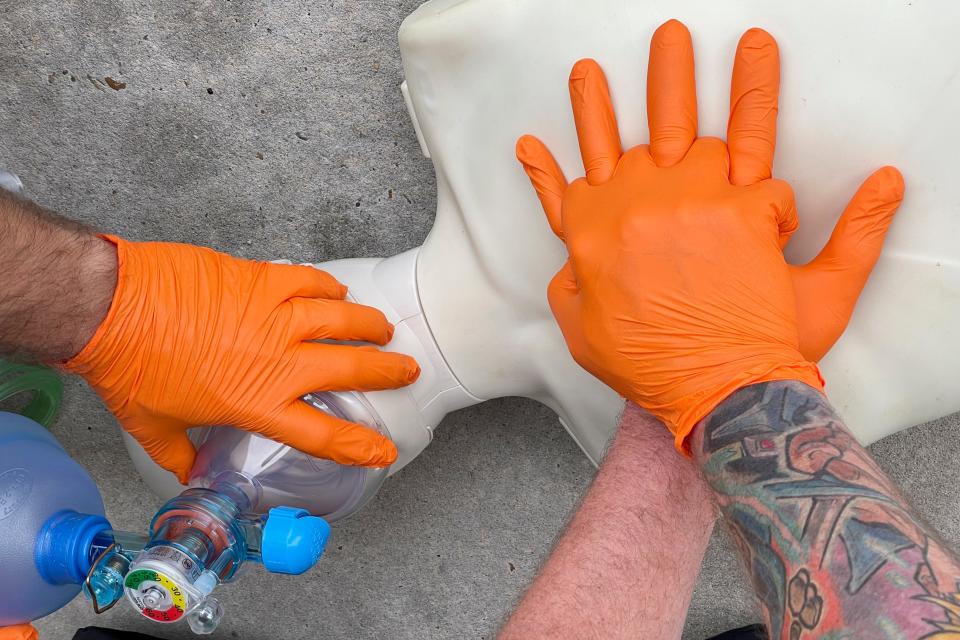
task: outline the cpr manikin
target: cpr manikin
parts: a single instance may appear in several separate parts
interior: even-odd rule
[[[681,0],[662,7],[653,3],[606,0],[431,0],[414,12],[400,28],[400,43],[406,77],[402,88],[423,150],[434,162],[439,187],[436,225],[421,248],[391,258],[344,260],[317,265],[348,285],[353,300],[380,308],[397,327],[389,349],[414,355],[423,369],[419,381],[404,390],[314,397],[315,404],[390,433],[400,452],[392,474],[421,453],[444,414],[491,398],[518,394],[549,405],[591,460],[598,463],[623,401],[573,362],[546,303],[546,284],[565,259],[565,249],[550,231],[528,179],[514,158],[515,141],[526,132],[547,140],[568,177],[583,175],[565,89],[569,69],[578,58],[596,58],[608,74],[625,149],[647,140],[643,75],[650,33],[665,20],[676,17],[690,25],[697,45],[701,135],[724,135],[728,107],[731,52],[744,28],[760,24],[785,44],[776,175],[794,185],[802,222],[787,251],[800,264],[815,256],[855,187],[876,166],[893,163],[904,171],[909,194],[845,335],[821,363],[832,400],[865,444],[903,428],[960,409],[955,363],[960,355],[960,251],[958,247],[960,193],[952,151],[960,144],[953,106],[960,103],[957,63],[938,54],[953,43],[960,21],[960,7],[897,3],[872,4],[870,29],[862,28],[861,3],[814,2],[773,5],[757,0],[730,5],[702,0]],[[386,474],[301,461],[290,462],[298,471],[281,501],[265,499],[261,511],[281,503],[337,519],[361,507]],[[195,482],[208,487],[225,467],[254,478],[297,455],[255,436],[219,429],[202,433]],[[126,436],[133,460],[152,488],[166,499],[184,489]]]

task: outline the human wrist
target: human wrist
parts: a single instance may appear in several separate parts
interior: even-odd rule
[[[779,379],[770,381],[760,381],[741,386],[727,396],[695,424],[687,439],[689,450],[693,459],[698,461],[703,448],[703,441],[704,427],[709,421],[724,420],[727,415],[735,416],[742,413],[744,404],[751,404],[756,402],[757,395],[763,390],[772,386],[773,388],[782,387],[785,392],[788,387],[807,393],[814,392],[825,398],[823,385],[811,384],[805,380],[795,379]]]
[[[149,265],[149,252],[140,250],[153,244],[133,242],[110,234],[98,234],[96,238],[101,245],[107,246],[115,262],[115,272],[113,288],[98,323],[88,335],[82,347],[68,360],[61,363],[62,369],[83,377],[93,385],[112,369],[112,364],[130,350],[141,348],[148,343],[151,335],[157,329],[146,319],[158,317],[155,308],[152,313],[146,308],[154,307],[158,301],[155,292],[150,291],[150,282],[168,280],[169,274],[164,274],[161,265]],[[143,273],[153,273],[151,278],[144,277]]]
[[[656,477],[658,481],[644,485],[644,493],[649,499],[661,495],[668,499],[681,501],[689,512],[686,517],[688,521],[698,520],[705,524],[710,523],[716,518],[716,509],[709,489],[693,462],[676,450],[673,439],[658,419],[635,403],[627,401],[616,432],[604,460],[603,469],[614,471],[633,482],[636,477]],[[651,472],[650,466],[658,467],[655,472]]]
[[[0,297],[0,355],[18,360],[61,363],[80,351],[103,320],[115,287],[117,275],[116,258],[110,246],[98,237],[93,229],[57,215],[22,197],[0,190],[0,270],[7,276]]]
[[[70,358],[80,353],[91,340],[106,319],[113,301],[118,281],[119,263],[116,245],[105,236],[91,234],[82,244],[78,268],[79,280],[85,292],[86,306],[78,316],[73,340],[70,346]]]
[[[816,364],[805,360],[797,353],[795,358],[769,359],[760,357],[749,363],[738,362],[699,371],[695,389],[686,391],[680,386],[672,398],[658,398],[652,402],[647,399],[638,403],[662,420],[673,434],[676,448],[685,455],[690,456],[689,438],[696,426],[726,400],[742,388],[764,382],[794,380],[821,391],[825,383]]]

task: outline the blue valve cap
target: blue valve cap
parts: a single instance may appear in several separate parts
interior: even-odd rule
[[[104,517],[97,515],[82,514],[72,510],[62,510],[50,517],[38,533],[35,544],[35,564],[40,574],[45,581],[52,585],[79,584],[83,583],[91,565],[90,550],[97,536],[108,531],[111,526]]]
[[[261,548],[262,563],[267,570],[273,573],[296,575],[302,574],[312,567],[322,555],[331,531],[330,525],[322,518],[310,515],[306,510],[288,507],[276,507],[270,510],[262,535]]]

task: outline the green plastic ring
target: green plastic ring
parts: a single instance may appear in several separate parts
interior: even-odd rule
[[[0,360],[0,402],[21,393],[33,393],[33,396],[21,412],[25,416],[48,428],[56,414],[62,401],[63,391],[62,381],[56,372],[46,367],[19,364]]]

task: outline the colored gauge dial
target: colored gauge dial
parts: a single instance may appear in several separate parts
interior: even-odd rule
[[[135,605],[144,616],[159,622],[175,622],[183,616],[186,610],[187,597],[182,588],[165,574],[151,569],[138,569],[128,574],[124,583]],[[149,606],[145,600],[145,596],[151,590],[157,590],[171,603],[169,607],[163,610]]]

